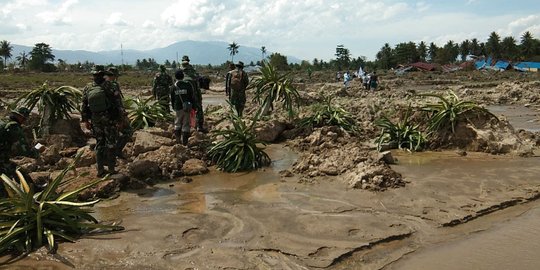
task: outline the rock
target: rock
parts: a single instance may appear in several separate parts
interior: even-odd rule
[[[17,158],[12,158],[11,160],[20,167],[22,171],[30,172],[37,171],[38,171],[39,167],[39,160],[27,157],[15,157]]]
[[[291,177],[295,175],[289,170],[283,170],[279,172],[279,175],[282,177]]]
[[[93,189],[95,190],[94,192],[98,198],[108,198],[115,194],[119,192],[120,188],[120,182],[116,179],[110,179],[102,182],[96,185]]]
[[[353,170],[344,175],[344,180],[348,183],[348,187],[351,188],[364,189],[374,191],[383,191],[389,188],[396,188],[405,186],[405,182],[400,174],[391,169],[387,164],[361,163]]]
[[[257,139],[258,139],[265,142],[274,142],[286,128],[286,124],[282,122],[275,120],[263,123],[260,127],[255,128],[255,132]]]
[[[48,172],[30,172],[29,175],[34,183],[38,186],[43,186],[47,184],[51,181],[51,174]]]
[[[377,161],[382,161],[387,164],[395,164],[396,162],[396,161],[392,155],[391,151],[386,151],[378,153]]]
[[[49,165],[53,165],[57,163],[62,157],[60,154],[61,146],[61,144],[54,144],[45,148],[45,150],[40,154],[40,158],[43,162],[45,164]]]
[[[71,138],[73,142],[79,145],[85,145],[87,137],[82,130],[80,120],[79,118],[73,118],[71,119],[62,119],[56,120],[50,130],[50,134],[56,134],[65,135]]]
[[[161,176],[161,170],[158,163],[154,161],[146,160],[137,160],[129,164],[128,169],[130,177],[133,177],[139,179],[153,178]]]
[[[194,175],[198,175],[207,173],[209,171],[204,161],[197,159],[188,159],[183,165],[182,170],[184,174],[185,175],[189,176]]]
[[[163,129],[156,127],[152,127],[144,129],[144,132],[161,137],[172,138],[173,135],[171,131]]]
[[[135,139],[133,143],[132,152],[130,156],[138,156],[139,154],[151,151],[158,149],[163,146],[171,146],[176,143],[170,138],[165,137],[156,135],[142,130],[143,131],[138,131],[134,134]]]
[[[90,146],[86,146],[81,148],[80,148],[77,153],[77,154],[81,154],[81,155],[76,164],[76,167],[87,167],[91,165],[96,163],[96,161],[95,152],[90,149]]]
[[[50,134],[52,135],[47,135],[45,139],[46,147],[48,148],[52,146],[57,146],[60,150],[68,148],[72,146],[72,139],[73,138],[68,135],[62,134]]]

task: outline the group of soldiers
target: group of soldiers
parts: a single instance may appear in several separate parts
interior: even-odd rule
[[[118,68],[112,67],[106,68],[101,65],[95,65],[91,72],[93,81],[84,87],[81,110],[81,121],[87,130],[91,131],[96,140],[95,153],[96,151],[97,176],[102,177],[108,174],[115,174],[116,158],[123,158],[122,150],[133,134],[123,102],[123,96],[117,81],[119,74]],[[202,95],[198,80],[199,76],[191,64],[188,56],[182,56],[181,68],[175,72],[175,81],[168,75],[165,67],[160,65],[160,72],[155,75],[152,89],[154,97],[168,113],[171,106],[175,113],[175,135],[177,142],[187,145],[190,132],[192,109],[196,112],[196,127],[198,131],[206,133],[202,103]],[[24,107],[12,111],[5,120],[0,120],[0,172],[15,178],[16,165],[9,158],[16,156],[26,156],[37,158],[44,148],[39,149],[31,146],[25,139],[21,125],[26,121],[30,114],[30,110]],[[249,82],[247,73],[243,71],[244,64],[240,61],[235,65],[231,64],[226,77],[225,87],[226,93],[239,116],[242,116],[246,100],[245,91]],[[0,186],[0,193],[3,192]]]

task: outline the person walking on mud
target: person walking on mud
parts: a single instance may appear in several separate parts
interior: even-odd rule
[[[155,76],[153,80],[152,87],[152,92],[154,97],[159,103],[166,112],[170,112],[169,105],[169,90],[173,83],[172,77],[167,73],[164,64],[159,66],[160,71]]]
[[[183,72],[186,80],[190,80],[190,81],[194,87],[194,93],[195,99],[193,103],[193,107],[196,111],[196,120],[197,130],[200,132],[206,133],[208,132],[204,127],[204,114],[202,102],[202,93],[198,83],[199,76],[194,67],[190,63],[190,58],[185,54],[182,58],[181,69]]]
[[[175,120],[174,124],[175,128],[174,134],[177,143],[181,143],[187,146],[190,135],[191,111],[195,99],[194,92],[194,87],[191,80],[184,80],[185,75],[182,70],[178,70],[175,74],[176,81],[170,90],[171,105],[175,113]]]
[[[93,68],[92,73],[94,82],[87,84],[83,91],[81,114],[81,122],[85,125],[86,129],[91,130],[96,140],[95,153],[96,151],[97,176],[102,177],[109,173],[113,174],[117,172],[115,171],[116,159],[116,146],[118,134],[117,125],[122,113],[122,105],[118,103],[119,98],[114,95],[114,88],[111,83],[105,80],[104,75],[113,76],[112,72],[104,70],[103,66],[98,65]],[[104,168],[105,164],[108,168],[108,172]]]
[[[235,66],[233,63],[229,63],[229,67],[228,65],[229,70],[226,75],[225,80],[225,93],[227,97],[230,97],[231,90],[230,87],[230,82],[232,71],[235,70]]]
[[[375,71],[374,71],[372,75],[370,76],[369,83],[369,89],[373,90],[371,91],[376,91],[379,83],[378,78],[378,77]]]
[[[116,99],[116,103],[120,105],[121,114],[118,123],[118,137],[115,150],[116,156],[120,158],[125,159],[122,152],[126,144],[130,141],[133,134],[133,130],[130,125],[128,116],[123,104],[123,95],[120,89],[120,86],[117,80],[119,76],[119,70],[115,67],[110,67],[106,70],[113,75],[105,75],[105,79],[110,82],[113,88],[113,94]]]
[[[244,64],[241,60],[236,65],[236,69],[230,72],[231,73],[228,87],[231,91],[230,96],[230,102],[235,108],[237,112],[240,117],[243,115],[243,111],[245,107],[246,99],[246,89],[249,84],[249,80],[248,75],[244,70],[243,72]]]

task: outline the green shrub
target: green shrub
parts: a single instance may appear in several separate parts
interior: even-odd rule
[[[249,126],[245,122],[241,117],[239,117],[230,104],[231,108],[228,117],[233,127],[213,132],[215,138],[222,136],[222,140],[215,142],[208,152],[208,155],[212,161],[216,163],[217,167],[227,172],[233,172],[256,169],[270,164],[272,159],[264,152],[264,148],[259,147],[258,145],[265,145],[265,143],[256,139],[254,132],[254,128],[260,114],[260,111],[257,113]]]
[[[7,198],[0,198],[0,253],[10,250],[28,253],[35,249],[40,248],[46,240],[50,251],[55,251],[58,238],[69,241],[74,242],[76,237],[99,229],[112,230],[123,230],[122,226],[99,224],[97,220],[89,214],[93,212],[87,208],[96,204],[99,200],[87,202],[77,202],[77,197],[79,193],[106,179],[100,179],[69,192],[58,193],[58,187],[74,179],[64,179],[68,171],[74,169],[74,162],[65,169],[40,192],[34,193],[33,189],[19,171],[17,171],[19,182],[2,174],[1,179],[8,194]]]
[[[334,105],[332,101],[334,97],[325,97],[323,102],[315,104],[312,108],[312,113],[311,115],[300,120],[299,124],[301,127],[312,126],[310,127],[333,126],[337,126],[349,132],[357,132],[358,130],[356,123],[349,112],[337,105]]]
[[[151,97],[143,99],[139,96],[135,98],[129,98],[125,100],[124,105],[128,113],[128,117],[131,126],[135,129],[141,129],[150,127],[154,126],[157,122],[164,121],[172,121],[173,118],[172,114],[167,111],[157,102]]]
[[[389,144],[401,149],[407,149],[411,151],[416,151],[421,150],[426,142],[426,138],[420,130],[419,132],[419,125],[414,123],[410,120],[411,112],[411,108],[409,107],[401,119],[397,123],[393,123],[386,115],[375,121],[375,125],[381,128],[381,133],[376,141],[380,152],[382,144]]]

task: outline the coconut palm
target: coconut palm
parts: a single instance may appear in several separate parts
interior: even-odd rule
[[[234,57],[238,52],[238,50],[240,46],[236,43],[233,40],[233,43],[229,44],[228,49],[230,52],[231,58],[231,62],[235,63],[234,62]]]
[[[265,61],[261,69],[261,76],[253,80],[248,88],[255,88],[255,93],[254,100],[255,100],[264,107],[263,115],[266,115],[273,106],[274,101],[282,101],[282,106],[287,112],[290,119],[295,115],[295,104],[297,107],[300,96],[297,90],[293,85],[290,73],[285,73],[281,75],[278,73],[276,68],[272,64]]]
[[[260,61],[264,61],[266,53],[267,53],[266,47],[264,46],[261,47],[262,60]]]
[[[24,68],[25,70],[28,63],[29,59],[29,55],[24,51],[20,53],[16,58],[16,59],[21,67],[22,66],[23,70]]]
[[[92,211],[87,208],[96,204],[99,200],[87,202],[77,202],[77,196],[83,191],[94,186],[108,178],[99,179],[71,191],[60,191],[62,187],[76,178],[85,175],[80,175],[73,178],[68,178],[67,173],[75,168],[75,162],[73,162],[48,184],[43,191],[35,192],[25,177],[17,169],[16,173],[19,180],[14,180],[2,173],[0,182],[4,184],[8,196],[0,199],[0,253],[7,251],[17,251],[23,253],[28,253],[43,246],[46,241],[49,251],[55,252],[57,245],[57,238],[73,242],[81,235],[96,230],[120,230],[124,228],[115,224],[109,225],[101,224],[91,215]],[[75,160],[81,158],[79,153]]]
[[[11,58],[12,54],[11,53],[13,49],[13,48],[9,42],[5,40],[1,41],[0,42],[0,57],[1,55],[4,59],[4,65],[7,66],[7,59],[10,58]]]

